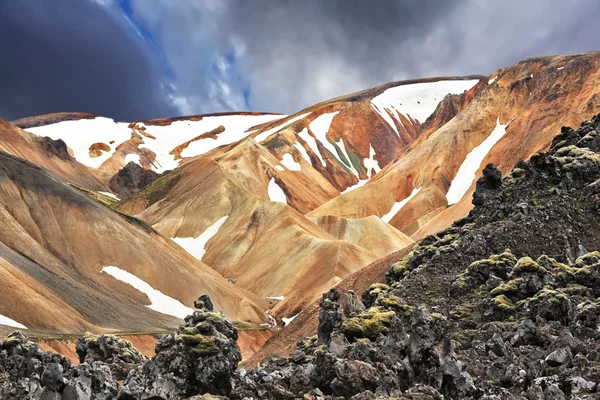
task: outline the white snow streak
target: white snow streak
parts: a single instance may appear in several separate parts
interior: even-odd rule
[[[358,171],[356,171],[353,165],[349,154],[344,144],[344,142],[342,138],[340,138],[340,140],[336,142],[336,144],[342,151],[346,159],[348,164],[345,165],[349,168],[349,169],[355,176],[359,176],[359,175]]]
[[[276,183],[274,178],[271,178],[270,182],[269,180],[268,191],[269,199],[272,201],[280,202],[288,204],[287,203],[287,198],[282,188]]]
[[[301,165],[297,162],[296,162],[291,154],[287,153],[285,153],[282,158],[281,162],[288,170],[293,171],[301,171]]]
[[[233,143],[243,139],[250,133],[246,131],[253,126],[286,117],[281,115],[224,115],[203,117],[200,121],[185,120],[173,122],[169,125],[165,126],[137,124],[140,128],[145,127],[145,133],[152,135],[155,139],[139,134],[144,142],[139,147],[149,149],[157,155],[153,167],[154,171],[160,172],[178,167],[179,163],[170,152],[178,146],[222,125],[226,130],[217,135],[217,139],[207,138],[193,142],[182,152],[181,157],[194,157],[205,153],[217,147]],[[83,119],[75,121],[64,121],[49,125],[26,129],[32,133],[42,136],[48,136],[54,139],[63,139],[67,145],[73,150],[75,157],[78,161],[90,167],[97,168],[114,154],[116,147],[132,137],[133,132],[128,123],[116,123],[111,119],[99,117],[93,119]],[[103,143],[111,147],[111,151],[103,152],[100,157],[90,158],[89,153],[89,147],[95,143]],[[135,155],[127,155],[126,162],[130,161],[129,157]],[[138,163],[140,158],[131,160]]]
[[[488,82],[489,85],[493,84],[496,80],[498,77],[499,76],[494,76],[496,77],[491,78]]]
[[[107,266],[100,271],[108,274],[117,279],[130,285],[134,288],[147,295],[151,302],[148,308],[161,313],[183,319],[186,316],[193,313],[193,309],[186,306],[177,300],[168,296],[153,288],[149,284],[130,273],[115,266]]]
[[[278,125],[273,128],[272,128],[257,135],[254,139],[255,141],[259,143],[265,140],[272,134],[288,126],[305,117],[310,114],[310,112],[308,113],[302,114],[293,118],[281,125]]]
[[[99,117],[92,119],[84,119],[73,121],[64,121],[49,125],[25,129],[34,134],[41,136],[47,136],[53,139],[62,139],[73,152],[76,160],[90,167],[97,168],[109,158],[114,152],[117,146],[123,142],[130,139],[132,132],[127,123],[116,123],[113,119]],[[110,146],[111,150],[107,152],[103,152],[99,157],[90,158],[89,151],[90,146],[96,143],[103,143]]]
[[[285,168],[284,168],[280,165],[276,165],[275,168],[280,171],[284,172],[286,171]]]
[[[394,216],[401,210],[404,205],[408,203],[416,194],[418,194],[421,189],[421,187],[417,188],[414,188],[409,196],[401,201],[394,204],[391,209],[388,213],[381,217],[382,220],[388,223],[389,223]]]
[[[21,324],[16,321],[1,314],[0,315],[0,325],[3,325],[21,329],[28,329],[27,327]]]
[[[363,160],[363,164],[367,171],[368,179],[359,179],[358,183],[352,186],[346,188],[342,193],[346,193],[360,187],[364,186],[369,180],[372,176],[372,171],[374,170],[376,174],[381,171],[381,169],[378,164],[378,162],[374,159],[375,155],[375,151],[370,143],[369,157]]]
[[[320,161],[322,166],[326,166],[326,164],[321,154],[320,154],[316,140],[308,133],[308,130],[309,129],[305,128],[297,135],[301,138],[306,142],[314,154],[316,154]]]
[[[351,191],[355,189],[363,186],[369,181],[368,179],[362,180],[359,179],[359,182],[356,184],[352,186],[347,187],[344,191],[340,192],[343,194]]]
[[[120,201],[120,200],[115,194],[107,192],[105,192],[99,191],[101,192],[97,192],[99,193],[112,198],[116,200]]]
[[[167,126],[146,125],[146,132],[154,136],[156,140],[149,138],[143,137],[144,143],[141,147],[148,148],[158,155],[153,170],[160,173],[175,168],[179,165],[179,160],[175,160],[173,155],[169,154],[174,148],[203,134],[211,131],[222,125],[225,129],[222,133],[216,134],[217,138],[206,138],[192,142],[181,153],[181,158],[194,157],[208,152],[218,147],[230,144],[243,139],[248,136],[248,129],[255,125],[283,118],[285,116],[277,115],[226,115],[224,116],[216,116],[204,117],[199,121],[176,121]]]
[[[141,165],[140,160],[140,155],[136,154],[127,154],[124,161],[126,166],[129,162],[133,162],[139,165]]]
[[[474,148],[467,156],[459,168],[454,178],[446,195],[449,205],[456,203],[463,197],[470,187],[483,160],[496,143],[503,137],[506,132],[506,128],[509,123],[501,125],[498,117],[496,126],[489,136],[478,146]]]
[[[289,318],[287,318],[283,317],[282,320],[284,324],[284,326],[286,326],[292,322],[299,314],[297,314]]]
[[[201,261],[207,249],[206,246],[209,240],[218,233],[218,232],[227,219],[228,215],[222,217],[210,226],[201,234],[195,238],[191,237],[185,238],[172,238],[177,244],[183,248],[190,254]]]
[[[336,150],[332,143],[327,139],[326,135],[334,118],[340,111],[335,112],[323,114],[313,120],[309,125],[310,129],[317,139],[322,145],[326,149],[331,153],[331,155],[337,159],[338,155]]]
[[[285,297],[283,296],[269,296],[271,297],[266,297],[266,299],[276,300],[279,301],[283,301]]]
[[[299,151],[303,159],[310,165],[312,166],[310,157],[306,150],[300,143],[296,142],[295,144],[294,142],[294,147]]]
[[[408,115],[422,123],[433,113],[441,100],[449,93],[459,94],[473,87],[479,80],[455,80],[453,81],[443,81],[411,84],[407,85],[402,85],[390,88],[385,91],[371,100],[371,104],[375,109],[395,132],[399,134],[392,118],[387,111],[401,113],[406,116]]]

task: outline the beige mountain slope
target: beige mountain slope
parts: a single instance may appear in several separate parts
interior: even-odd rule
[[[0,150],[13,155],[30,161],[51,171],[69,183],[73,183],[91,190],[108,190],[106,185],[100,178],[96,171],[89,168],[75,161],[68,153],[66,145],[59,140],[55,140],[45,137],[41,137],[22,130],[16,126],[1,119],[0,120]]]
[[[481,76],[459,77],[446,77],[394,82],[316,104],[284,119],[261,125],[252,135],[256,141],[262,143],[279,159],[286,157],[292,162],[305,161],[326,178],[338,191],[344,191],[364,184],[372,176],[394,160],[420,135],[421,125],[435,109],[437,104],[449,93],[462,94],[480,81]]]
[[[516,162],[546,148],[561,125],[572,125],[597,113],[600,107],[600,51],[575,55],[533,58],[498,71],[490,76],[485,88],[475,87],[470,91],[480,91],[477,95],[467,94],[472,100],[449,121],[437,129],[422,132],[420,137],[408,146],[396,162],[385,169],[364,186],[333,199],[308,214],[311,218],[332,215],[349,218],[357,218],[373,215],[381,216],[393,212],[390,223],[407,234],[422,237],[448,225],[456,218],[464,216],[471,207],[469,198],[476,180],[486,163],[493,162],[505,174]],[[444,120],[441,116],[449,114],[444,101],[432,116],[432,120]],[[448,203],[459,203],[446,210]]]
[[[319,186],[309,179],[310,175],[288,170],[264,147],[250,138],[225,152],[217,151],[191,161],[119,204],[119,210],[136,215],[168,237],[172,237],[191,253],[239,286],[264,297],[285,297],[271,310],[274,314],[283,317],[291,316],[333,284],[375,260],[380,254],[404,247],[411,240],[381,221],[352,221],[346,233],[342,232],[342,226],[321,228],[309,220],[293,208],[285,204],[288,200],[306,204],[334,195],[335,188],[328,193],[319,191]],[[330,184],[317,174],[314,179],[330,189]],[[366,238],[367,233],[379,236],[376,244]],[[281,189],[275,196],[273,186]]]
[[[0,152],[0,212],[2,223],[0,238],[0,314],[30,328],[67,332],[79,332],[87,330],[123,330],[168,328],[178,324],[170,310],[184,305],[174,306],[163,298],[157,298],[155,290],[151,297],[134,288],[123,278],[118,280],[102,270],[106,267],[117,267],[134,275],[175,302],[190,306],[199,295],[205,293],[211,296],[217,308],[222,310],[234,320],[264,321],[264,301],[229,283],[218,274],[139,221],[116,212],[82,194],[48,171],[16,157]],[[160,308],[161,313],[151,310],[147,305]]]

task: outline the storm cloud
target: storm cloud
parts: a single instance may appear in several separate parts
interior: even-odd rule
[[[497,69],[533,56],[598,50],[596,27],[600,12],[600,3],[593,0],[539,0],[507,1],[468,0],[380,0],[376,1],[344,0],[63,0],[56,3],[88,3],[78,8],[102,7],[106,12],[102,19],[75,23],[74,5],[65,8],[60,20],[70,29],[98,30],[109,37],[100,39],[94,34],[72,36],[80,52],[91,46],[91,55],[85,60],[70,59],[72,69],[96,68],[93,74],[87,70],[66,74],[57,56],[57,38],[50,36],[56,24],[36,29],[28,37],[32,16],[22,15],[11,25],[23,28],[17,42],[42,52],[37,63],[49,62],[52,67],[38,78],[26,70],[12,67],[13,78],[28,90],[13,100],[12,113],[31,114],[32,107],[23,113],[19,107],[30,102],[48,108],[54,95],[63,109],[88,111],[109,116],[121,115],[131,119],[152,115],[201,113],[234,110],[270,111],[292,113],[317,102],[386,82],[429,76],[490,74]],[[15,13],[16,4],[27,4],[30,11],[47,2],[7,0]],[[0,116],[6,113],[6,94],[0,96]],[[96,86],[88,80],[100,72],[105,72]],[[0,79],[6,80],[5,65],[0,65]],[[47,21],[57,16],[53,14],[40,19]],[[23,62],[13,62],[13,66],[23,68]],[[7,17],[0,11],[0,25]],[[70,87],[69,97],[60,91]],[[0,38],[0,47],[5,48],[4,39]],[[29,49],[19,59],[27,59]],[[54,79],[59,83],[42,83]],[[19,86],[11,91],[15,97]],[[33,79],[37,84],[24,84]]]
[[[89,112],[124,120],[176,114],[180,111],[173,105],[161,73],[158,57],[149,50],[142,38],[126,25],[125,21],[94,2],[83,0],[1,0],[0,5],[0,110],[0,117],[10,120],[23,117],[53,112],[70,111]]]

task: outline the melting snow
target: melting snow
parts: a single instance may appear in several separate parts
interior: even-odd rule
[[[297,135],[301,138],[306,142],[314,154],[316,154],[320,161],[322,166],[326,166],[326,164],[321,154],[320,154],[316,140],[308,133],[308,130],[309,129],[305,128]]]
[[[269,180],[268,191],[269,199],[272,201],[280,202],[288,204],[287,203],[287,198],[282,188],[276,183],[274,178],[271,178],[270,182]]]
[[[399,135],[393,120],[387,111],[408,115],[422,123],[433,113],[441,100],[449,93],[458,94],[462,93],[477,84],[478,80],[457,80],[453,81],[443,81],[411,84],[397,86],[386,90],[382,93],[371,100],[371,104],[375,109],[395,132]]]
[[[394,216],[400,211],[405,204],[409,201],[417,194],[418,194],[421,189],[421,187],[417,188],[414,188],[409,196],[401,201],[394,204],[391,209],[388,213],[381,217],[382,220],[388,223],[389,223]]]
[[[136,154],[127,154],[125,158],[125,164],[126,166],[129,162],[133,162],[139,165],[141,165],[140,160],[140,155]]]
[[[369,158],[364,160],[365,164],[364,165],[367,170],[367,174],[370,179],[372,172],[373,169],[377,173],[381,171],[381,169],[378,164],[378,162],[374,159],[375,155],[375,151],[370,143]]]
[[[283,124],[275,126],[275,127],[261,133],[257,135],[254,139],[255,141],[259,143],[263,141],[269,137],[272,134],[288,126],[305,117],[311,113],[309,112],[310,113],[305,113],[295,117],[291,119]]]
[[[311,160],[309,155],[306,150],[300,143],[296,142],[295,144],[294,142],[294,147],[300,152],[302,157],[309,165],[311,164]]]
[[[364,186],[369,180],[367,179],[363,180],[358,180],[360,181],[356,184],[352,186],[347,187],[344,191],[340,192],[343,193],[341,194],[346,193],[360,187]]]
[[[177,244],[183,248],[190,254],[199,260],[201,260],[206,251],[206,245],[211,238],[216,235],[229,216],[227,215],[222,217],[210,226],[201,234],[195,238],[191,237],[185,238],[172,238]]]
[[[332,156],[337,158],[337,152],[335,148],[331,142],[330,143],[326,136],[333,119],[340,111],[335,112],[323,114],[314,119],[309,125],[310,129],[317,139],[332,155]]]
[[[286,326],[292,322],[299,314],[297,314],[289,318],[287,318],[283,317],[282,320],[284,324],[284,326]]]
[[[364,164],[363,164],[367,171],[367,175],[369,179],[360,180],[360,178],[358,183],[352,186],[346,188],[342,193],[346,193],[360,187],[364,186],[368,182],[372,175],[372,169],[377,173],[382,171],[377,162],[374,158],[375,152],[371,144],[370,146],[369,158],[363,160]]]
[[[293,171],[301,171],[301,165],[297,162],[296,162],[291,154],[287,153],[285,153],[282,158],[281,162],[288,170]]]
[[[267,316],[270,323],[272,327],[277,327],[277,320],[270,314],[270,310],[267,310],[265,313]]]
[[[506,132],[506,128],[509,123],[501,125],[498,117],[496,126],[489,136],[478,146],[474,148],[467,156],[459,168],[454,178],[446,195],[449,205],[456,203],[463,197],[470,187],[483,160],[496,143],[503,137]]]
[[[106,273],[117,279],[130,285],[141,292],[147,295],[151,302],[151,304],[147,307],[155,311],[182,319],[193,312],[193,309],[186,306],[177,300],[168,296],[153,288],[148,284],[134,275],[126,271],[114,266],[107,266],[100,271]]]
[[[285,297],[283,296],[273,296],[269,297],[266,297],[266,299],[270,299],[274,300],[283,301]]]
[[[242,139],[248,135],[247,130],[253,126],[285,117],[281,115],[224,115],[203,117],[200,121],[185,120],[173,122],[168,126],[148,125],[139,122],[137,127],[145,127],[145,133],[152,135],[155,139],[141,135],[143,142],[139,148],[148,148],[157,155],[153,167],[154,171],[161,172],[175,168],[180,164],[170,152],[178,146],[216,128],[223,125],[226,130],[217,135],[217,139],[207,138],[193,142],[181,153],[182,157],[191,157],[203,154],[217,147],[233,143]],[[131,138],[133,132],[128,123],[116,123],[111,119],[98,117],[94,119],[85,119],[74,121],[64,121],[49,125],[26,129],[32,133],[42,136],[48,136],[54,139],[63,139],[73,151],[77,160],[90,167],[97,168],[113,154],[117,146]],[[89,153],[89,147],[93,144],[100,142],[110,146],[111,150],[103,153],[100,157],[90,158]],[[130,159],[139,163],[139,159]]]
[[[99,191],[101,192],[97,192],[99,193],[112,198],[119,201],[121,200],[115,195],[113,193],[105,192]]]
[[[496,80],[498,77],[499,76],[494,76],[496,77],[491,78],[488,82],[489,85],[493,84]]]
[[[222,125],[226,130],[216,135],[216,140],[210,137],[192,142],[181,152],[181,157],[193,157],[203,154],[220,146],[227,145],[243,139],[248,135],[248,131],[252,126],[283,118],[285,116],[277,115],[227,115],[223,116],[216,116],[204,117],[199,121],[176,121],[166,127],[151,125],[146,126],[146,132],[157,138],[156,140],[144,137],[144,143],[141,147],[148,148],[157,154],[156,162],[154,168],[158,173],[178,167],[179,161],[174,159],[174,155],[168,154],[176,147],[198,136],[211,131]]]
[[[0,325],[3,325],[21,329],[28,329],[27,327],[19,323],[12,319],[0,314]]]
[[[123,142],[130,139],[132,132],[127,123],[118,123],[113,120],[108,118],[97,117],[93,119],[84,119],[73,121],[64,121],[44,126],[28,128],[27,131],[40,136],[47,136],[53,139],[61,139],[73,150],[76,160],[90,167],[97,168],[109,158],[114,152],[117,146]],[[103,143],[111,147],[110,151],[104,152],[98,157],[90,158],[89,149],[93,143]]]
[[[342,151],[347,161],[346,165],[353,174],[357,176],[359,175],[357,171],[355,169],[351,161],[350,155],[345,147],[344,142],[342,138],[340,138],[340,140],[336,142],[336,144]]]

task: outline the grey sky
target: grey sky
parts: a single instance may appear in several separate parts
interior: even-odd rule
[[[291,113],[322,100],[390,81],[438,75],[490,74],[495,70],[532,56],[595,50],[599,48],[597,26],[600,19],[600,2],[592,0],[505,0],[423,0],[419,1],[391,0],[364,1],[354,0],[79,0],[57,0],[57,3],[88,2],[89,16],[74,15],[72,10],[65,10],[60,18],[79,33],[86,32],[91,24],[108,36],[102,39],[90,34],[71,37],[74,42],[89,40],[76,49],[94,48],[94,39],[108,56],[111,51],[134,63],[124,62],[124,68],[116,68],[115,82],[110,82],[115,70],[115,57],[89,58],[62,54],[59,63],[49,51],[38,57],[59,66],[63,63],[84,69],[77,76],[81,91],[65,97],[60,87],[73,84],[61,68],[54,68],[42,75],[58,83],[27,85],[19,102],[11,102],[0,94],[0,115],[40,113],[51,105],[123,118],[134,119],[153,115],[197,113],[245,109]],[[41,29],[34,29],[16,40],[35,52],[40,43],[50,47],[55,38],[47,38],[57,27],[48,23]],[[10,76],[17,82],[31,79],[30,71],[5,71],[0,63],[0,79]],[[87,71],[94,62],[107,65],[100,80]],[[40,0],[3,0],[9,3],[45,3]],[[55,98],[57,103],[31,99],[36,96],[42,99]],[[6,44],[0,38],[0,49],[6,55]],[[136,57],[123,57],[123,51],[135,53]],[[0,5],[0,27],[5,16]],[[121,89],[102,90],[107,85]],[[102,14],[91,6],[109,11]],[[39,106],[27,107],[28,100]]]

